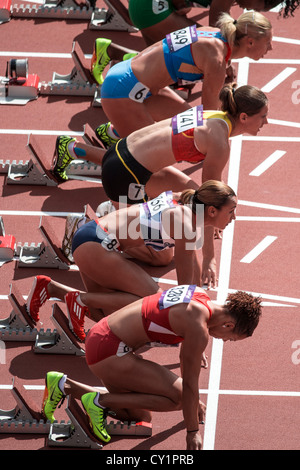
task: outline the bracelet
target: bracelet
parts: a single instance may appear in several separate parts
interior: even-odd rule
[[[199,431],[199,427],[198,429],[190,431],[187,430],[187,433],[194,433]]]

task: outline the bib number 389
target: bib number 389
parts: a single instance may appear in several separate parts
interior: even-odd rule
[[[196,285],[180,285],[163,292],[159,300],[159,308],[160,310],[168,308],[181,303],[189,303],[191,300],[194,292],[196,288]]]

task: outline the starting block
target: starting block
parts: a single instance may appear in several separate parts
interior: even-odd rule
[[[38,330],[34,321],[28,313],[22,296],[18,290],[16,284],[10,286],[9,300],[13,308],[9,317],[0,321],[0,339],[4,341],[15,341],[30,342],[34,343],[33,348],[33,352],[43,354],[58,354],[82,356],[85,355],[85,351],[80,345],[76,337],[69,328],[69,324],[66,316],[55,302],[53,306],[51,319],[56,328],[53,330],[48,329],[46,330],[42,329]]]
[[[12,310],[8,318],[0,320],[0,338],[4,341],[11,341],[34,342],[38,332],[35,326],[35,323],[28,313],[22,296],[15,285],[10,287],[10,293],[8,297],[12,307]]]
[[[1,266],[8,261],[14,260],[13,259],[15,251],[15,237],[11,235],[6,235],[5,232],[4,223],[2,218],[0,215],[0,266]]]
[[[49,434],[51,427],[51,422],[45,418],[40,410],[37,410],[36,404],[31,399],[30,395],[24,387],[21,394],[21,387],[16,383],[16,379],[14,376],[12,383],[12,387],[11,391],[16,403],[15,409],[7,410],[0,410],[0,434]],[[56,429],[64,428],[69,425],[63,420],[60,423],[55,421]]]
[[[51,319],[58,329],[51,334],[46,334],[42,331],[38,332],[33,350],[35,353],[46,354],[58,354],[82,356],[85,356],[85,351],[80,345],[76,337],[69,328],[69,324],[67,318],[58,305],[54,303]]]
[[[69,270],[75,262],[69,257],[70,253],[66,249],[65,241],[71,244],[71,240],[69,239],[72,234],[67,234],[67,239],[65,240],[67,232],[58,234],[56,226],[53,222],[53,218],[46,216],[48,217],[41,218],[39,228],[42,235],[42,241],[36,245],[33,243],[17,244],[16,249],[16,254],[17,266],[21,268],[31,267],[46,268],[55,268]],[[82,215],[74,218],[82,218],[86,221],[93,220],[98,216],[88,204],[84,206],[84,211]]]
[[[12,18],[39,18],[61,20],[80,20],[78,21],[90,20],[90,29],[105,30],[114,30],[119,31],[138,32],[137,28],[133,26],[127,10],[120,0],[103,0],[107,6],[107,9],[103,8],[95,8],[96,0],[88,1],[85,6],[81,6],[74,0],[50,0],[46,0],[44,4],[40,5],[33,4],[12,5],[10,0],[0,0],[0,24],[7,22]]]
[[[40,82],[38,74],[28,74],[28,59],[12,59],[7,62],[6,76],[0,77],[0,104],[11,105],[25,105],[30,101],[35,100],[41,95],[86,96],[93,97],[93,106],[101,107],[101,101],[100,96],[101,86],[95,80],[90,70],[90,61],[87,60],[82,50],[77,41],[73,41],[71,55],[74,65],[70,73],[63,75],[54,72],[52,78],[52,82]]]
[[[36,245],[32,244],[17,245],[17,254],[18,258],[17,262],[17,266],[21,268],[31,267],[48,268],[55,268],[68,270],[72,264],[65,255],[60,247],[61,246],[62,238],[60,239],[53,228],[49,217],[45,217],[44,219],[41,218],[39,229],[41,232],[43,240]]]
[[[28,74],[28,59],[22,60],[11,59],[7,64],[6,76],[0,78],[0,104],[26,105],[30,101],[38,98],[39,78],[37,74]]]
[[[0,433],[19,434],[19,433],[38,434],[49,434],[51,425],[50,421],[43,419],[42,413],[36,410],[35,402],[33,404],[28,395],[25,400],[23,395],[26,394],[26,389],[22,394],[19,387],[16,384],[15,378],[13,378],[12,389],[12,394],[16,402],[15,408],[8,410],[0,410]]]
[[[3,172],[7,171],[6,184],[32,185],[47,186],[57,186],[59,183],[51,171],[50,168],[52,164],[53,156],[49,157],[48,149],[44,149],[40,144],[37,136],[29,135],[26,149],[29,154],[29,160],[24,160],[16,161],[17,160],[2,162]],[[70,179],[83,179],[88,180],[89,178],[96,179],[101,183],[101,166],[84,160],[76,159],[71,162],[67,169],[66,173]],[[91,137],[85,134],[83,138],[86,142],[91,143]],[[90,135],[91,133],[89,126],[86,127]]]
[[[87,416],[83,410],[72,396],[68,396],[68,403],[66,411],[71,421],[71,424],[65,427],[65,429],[56,425],[56,423],[52,423],[48,439],[48,445],[54,447],[80,447],[96,449],[101,449],[103,446],[91,432]],[[141,436],[148,437],[152,435],[152,424],[144,422],[136,423],[124,423],[112,421],[108,423],[106,419],[106,427],[108,434],[122,436]]]

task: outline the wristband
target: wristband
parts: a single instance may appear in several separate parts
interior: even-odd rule
[[[187,430],[187,433],[194,433],[199,431],[199,427],[198,429],[190,431]]]

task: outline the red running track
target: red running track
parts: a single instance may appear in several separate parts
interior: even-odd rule
[[[261,295],[264,303],[263,319],[253,337],[243,342],[224,344],[217,340],[211,341],[207,351],[210,365],[208,370],[202,370],[199,385],[203,399],[207,404],[207,419],[203,428],[204,450],[299,450],[300,348],[299,305],[300,280],[299,273],[300,248],[298,240],[300,216],[300,191],[298,182],[299,114],[300,65],[299,56],[299,15],[286,20],[271,12],[266,14],[271,20],[274,28],[273,51],[257,64],[244,61],[236,65],[240,84],[248,83],[266,89],[270,102],[270,124],[264,127],[257,138],[244,137],[233,139],[231,157],[224,177],[238,192],[239,202],[236,222],[224,232],[223,240],[216,243],[219,277],[219,288],[211,292],[212,300],[223,301],[229,291],[240,289]],[[7,59],[29,57],[29,73],[37,73],[42,81],[51,81],[53,72],[68,74],[73,66],[70,54],[73,40],[78,41],[85,54],[90,56],[95,38],[103,35],[130,48],[141,50],[144,46],[141,34],[109,31],[102,32],[90,30],[86,22],[24,19],[14,19],[0,26],[0,74],[5,75]],[[1,106],[1,160],[28,159],[26,146],[28,134],[41,134],[51,160],[56,135],[63,133],[82,133],[84,124],[89,123],[93,127],[106,120],[102,109],[92,107],[90,98],[66,96],[43,96],[25,106]],[[71,181],[59,187],[6,185],[6,174],[0,174],[2,189],[0,211],[7,234],[13,234],[20,243],[40,243],[41,237],[38,229],[41,210],[51,216],[82,211],[87,202],[95,209],[106,197],[99,182]],[[0,409],[11,409],[16,405],[9,389],[13,376],[18,378],[37,404],[41,403],[45,373],[50,370],[62,370],[74,379],[93,385],[100,385],[88,370],[83,357],[34,354],[30,343],[8,342],[5,351],[5,364],[0,364]],[[154,414],[152,436],[147,438],[133,437],[114,437],[104,450],[185,450],[185,434],[182,413]],[[40,272],[78,288],[83,288],[77,271],[45,270],[34,268],[18,268],[14,261],[0,267],[0,286],[1,318],[8,316],[11,309],[7,298],[11,281],[18,281],[18,288],[25,297],[29,292],[33,276]],[[49,449],[44,435],[0,434],[0,449],[29,450]],[[179,373],[178,350],[173,348],[158,348],[147,352],[143,355],[159,362]],[[174,266],[164,269],[148,269],[152,275],[161,279],[162,285],[168,287],[175,279]],[[51,302],[41,310],[42,328],[50,327]],[[193,9],[191,16],[207,25],[207,18],[201,10]],[[63,217],[56,217],[58,234],[63,230]],[[196,105],[200,89],[196,89],[189,102]],[[63,407],[57,414],[57,419],[68,419]],[[192,173],[196,181],[201,181],[201,169]],[[234,17],[242,12],[234,8]],[[98,7],[106,6],[100,1]],[[265,246],[259,250],[264,240]]]

